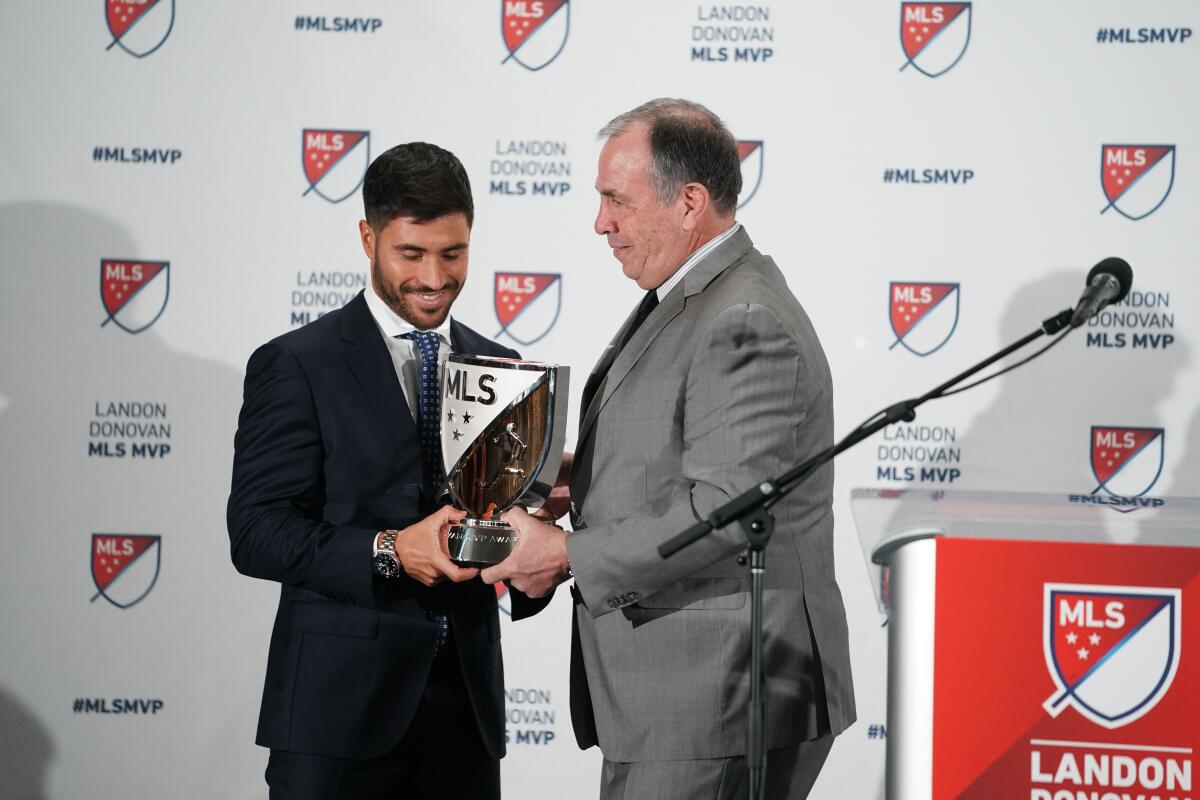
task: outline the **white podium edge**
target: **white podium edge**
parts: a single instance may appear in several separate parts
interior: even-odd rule
[[[893,538],[873,553],[873,559],[889,565],[890,606],[888,644],[886,796],[889,800],[926,800],[932,796],[932,761],[936,552],[936,533],[927,533]]]

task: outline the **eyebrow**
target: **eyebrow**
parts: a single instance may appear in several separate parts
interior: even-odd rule
[[[428,248],[422,247],[414,244],[401,243],[393,245],[393,251],[406,251],[423,253],[428,252]],[[468,249],[468,243],[464,242],[460,242],[449,245],[445,247],[441,248],[440,252],[447,252],[455,250],[459,250]]]

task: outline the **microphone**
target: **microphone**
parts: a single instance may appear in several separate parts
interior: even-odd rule
[[[1127,295],[1132,285],[1132,270],[1128,263],[1121,258],[1109,257],[1096,264],[1089,272],[1087,278],[1087,285],[1072,315],[1070,325],[1072,329],[1079,327],[1106,306],[1120,301]]]

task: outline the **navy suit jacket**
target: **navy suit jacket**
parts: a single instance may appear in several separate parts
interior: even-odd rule
[[[436,509],[434,493],[424,478],[419,436],[386,346],[361,293],[346,306],[260,347],[249,359],[235,445],[232,485],[227,514],[233,564],[243,574],[281,583],[280,600],[271,641],[257,737],[258,744],[272,748],[333,757],[362,759],[383,756],[398,743],[414,715],[431,667],[436,629],[429,612],[448,614],[466,683],[485,746],[496,759],[504,754],[503,674],[496,592],[479,580],[426,587],[405,575],[389,580],[376,575],[372,562],[373,540],[379,531],[414,524]],[[512,357],[518,355],[452,320],[451,337],[454,352]],[[514,618],[534,613],[546,604],[512,592]]]

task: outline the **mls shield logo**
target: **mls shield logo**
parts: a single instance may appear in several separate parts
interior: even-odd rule
[[[919,72],[929,77],[937,77],[947,72],[957,64],[964,54],[970,41],[972,3],[901,3],[900,38],[906,61],[901,71],[911,65]]]
[[[889,316],[892,330],[897,338],[888,349],[900,345],[917,356],[928,356],[942,347],[949,339],[956,328],[959,314],[959,283],[927,283],[891,282],[889,288]]]
[[[93,603],[101,596],[117,608],[126,609],[136,604],[146,597],[156,584],[161,564],[161,535],[148,535],[93,533],[91,541],[91,573],[97,593],[90,599]]]
[[[141,58],[152,54],[165,42],[173,27],[175,12],[175,0],[105,0],[106,21],[109,32],[113,38],[105,50],[111,50],[115,45],[134,57]]]
[[[1063,584],[1045,584],[1043,654],[1056,691],[1042,705],[1053,718],[1069,706],[1094,723],[1111,730],[1131,723],[1151,711],[1168,691],[1179,665],[1181,638],[1181,589]]]
[[[1108,203],[1100,213],[1113,209],[1126,218],[1136,221],[1152,214],[1165,202],[1172,188],[1175,174],[1175,145],[1102,145],[1101,168],[1102,187]]]
[[[370,133],[366,131],[333,130],[325,129],[304,129],[302,133],[302,164],[308,186],[303,195],[313,192],[330,203],[339,203],[357,192],[363,181],[370,159]]]
[[[164,311],[169,297],[169,262],[102,259],[100,263],[100,294],[104,310],[107,315],[100,327],[113,323],[122,330],[132,334],[140,333],[155,323]]]
[[[1104,426],[1092,426],[1090,454],[1093,474],[1098,483],[1091,493],[1095,494],[1102,489],[1111,495],[1121,497],[1137,497],[1143,495],[1152,488],[1161,474],[1163,466],[1165,433],[1163,428],[1135,428]]]
[[[501,327],[496,336],[504,333],[521,345],[534,344],[548,334],[558,319],[561,307],[562,291],[562,275],[554,273],[495,273],[494,301],[496,314]]]
[[[564,48],[569,31],[570,13],[570,0],[501,0],[501,34],[508,53],[502,64],[512,60],[531,71],[541,70],[555,60]]]
[[[740,159],[742,182],[742,192],[736,208],[740,209],[750,202],[758,190],[763,176],[763,160],[764,144],[762,140],[738,140],[737,145]]]

